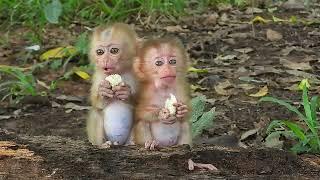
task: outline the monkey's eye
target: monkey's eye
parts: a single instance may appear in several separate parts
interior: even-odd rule
[[[156,66],[160,66],[164,64],[163,61],[159,60],[158,59],[155,63]]]
[[[111,54],[118,54],[119,52],[119,48],[111,48],[110,51]]]
[[[104,54],[104,50],[102,49],[97,49],[96,52],[97,56],[98,54],[99,56]]]
[[[169,59],[169,64],[176,64],[176,60],[175,59],[171,59],[170,61]]]

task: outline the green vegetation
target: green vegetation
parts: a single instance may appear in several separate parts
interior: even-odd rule
[[[10,101],[17,102],[24,96],[28,95],[32,95],[33,96],[38,95],[38,93],[36,89],[36,84],[35,77],[29,72],[23,72],[23,70],[19,68],[15,67],[4,66],[0,66],[0,73],[2,73],[8,76],[10,80],[0,83],[0,92],[1,96],[3,93],[3,97],[1,100],[7,99],[8,97]]]
[[[192,112],[190,122],[191,120],[192,126],[192,137],[194,138],[198,136],[202,133],[202,131],[209,128],[213,126],[213,122],[215,114],[215,109],[213,108],[210,110],[206,112],[205,111],[206,100],[205,96],[200,96],[193,98],[191,101]]]
[[[287,120],[276,120],[272,121],[268,128],[267,133],[271,136],[277,134],[283,135],[283,136],[297,140],[297,143],[290,149],[297,153],[307,152],[316,153],[320,153],[320,131],[319,120],[317,117],[317,112],[319,112],[320,102],[318,96],[314,96],[310,99],[308,96],[308,82],[304,79],[299,86],[302,90],[302,104],[304,109],[304,113],[300,112],[297,108],[286,102],[286,101],[271,97],[264,97],[259,100],[262,101],[266,101],[275,103],[285,107],[289,110],[297,114],[301,122],[295,122]]]

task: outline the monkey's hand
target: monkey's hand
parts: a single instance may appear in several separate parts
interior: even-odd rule
[[[158,117],[161,122],[165,124],[171,124],[175,123],[177,118],[176,119],[175,115],[170,115],[170,113],[168,109],[164,108],[162,108],[159,113],[159,116]]]
[[[114,96],[114,91],[112,89],[111,85],[108,81],[104,80],[99,84],[98,91],[99,95],[103,97],[109,98],[113,98]]]
[[[158,147],[159,146],[159,142],[155,140],[147,140],[145,143],[145,147],[146,149],[155,150],[157,146]]]
[[[189,111],[189,110],[186,104],[184,104],[180,102],[172,104],[176,107],[176,110],[177,108],[176,114],[175,116],[180,119],[185,117]]]
[[[121,84],[116,86],[113,88],[115,95],[115,97],[123,101],[128,100],[131,94],[131,89],[129,85],[122,83]]]

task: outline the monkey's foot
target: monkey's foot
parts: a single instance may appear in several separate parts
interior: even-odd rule
[[[155,140],[147,140],[145,143],[145,147],[146,149],[155,150],[158,145],[159,145],[159,142]]]
[[[107,149],[111,147],[112,143],[111,141],[106,141],[106,142],[100,145],[99,148],[103,149]]]
[[[211,164],[207,164],[197,163],[193,162],[190,158],[188,161],[188,168],[190,171],[194,170],[195,167],[197,167],[201,169],[206,169],[212,171],[218,171],[218,169],[214,166]]]
[[[107,149],[111,147],[113,145],[119,145],[119,143],[117,142],[106,141],[106,142],[99,146],[99,148],[103,149]]]

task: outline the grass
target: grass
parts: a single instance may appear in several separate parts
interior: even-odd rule
[[[18,103],[17,102],[23,97],[29,95],[33,96],[38,95],[38,93],[36,89],[36,82],[35,78],[32,74],[31,72],[25,72],[20,68],[8,66],[0,66],[0,75],[3,74],[4,76],[8,76],[8,80],[0,83],[0,94],[4,94],[1,100],[3,100],[7,98],[12,102]]]
[[[290,149],[294,152],[299,153],[305,152],[316,153],[320,153],[320,124],[319,120],[317,116],[317,112],[319,112],[320,102],[318,96],[314,96],[310,98],[308,96],[308,84],[306,80],[303,80],[299,86],[302,90],[302,103],[304,111],[301,112],[295,107],[283,100],[278,99],[273,97],[264,97],[259,100],[262,101],[266,101],[275,103],[285,107],[289,110],[293,112],[299,116],[300,122],[296,122],[288,120],[278,120],[272,121],[268,128],[267,132],[271,137],[275,133],[279,134],[279,133],[287,137],[295,139],[298,142]],[[278,127],[286,127],[280,129]]]

